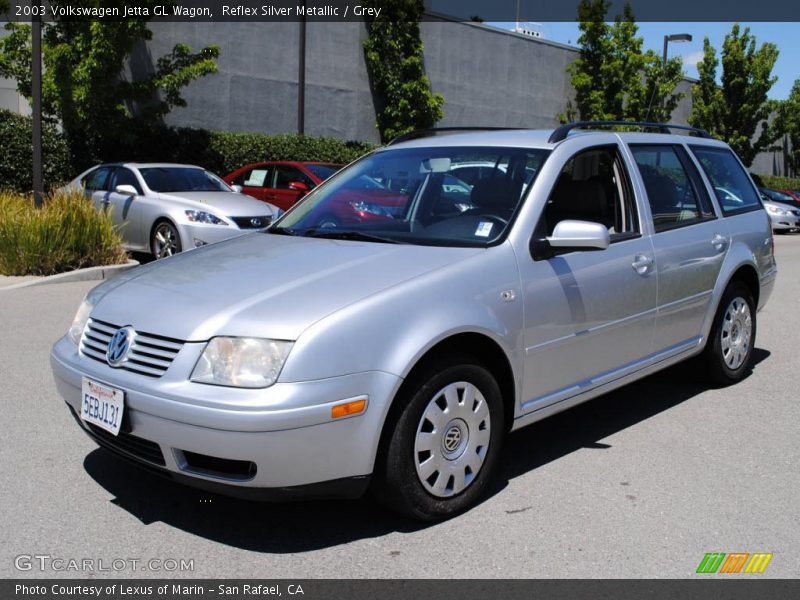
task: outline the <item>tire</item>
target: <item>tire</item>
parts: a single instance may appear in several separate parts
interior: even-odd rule
[[[418,520],[432,522],[452,517],[474,506],[483,494],[495,468],[505,434],[504,411],[500,389],[493,375],[473,358],[452,356],[432,362],[407,381],[396,400],[399,404],[390,414],[384,433],[384,441],[376,463],[373,491],[379,500],[395,511]]]
[[[721,300],[717,310],[706,347],[701,356],[701,364],[707,376],[714,383],[725,386],[738,382],[749,372],[751,366],[753,350],[756,338],[756,309],[751,290],[742,281],[733,281],[728,286]]]
[[[168,257],[181,252],[182,246],[179,233],[174,225],[170,221],[162,220],[156,223],[151,233],[150,245],[151,251],[156,260]]]

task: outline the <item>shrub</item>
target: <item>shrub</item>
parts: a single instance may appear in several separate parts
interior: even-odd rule
[[[763,175],[759,177],[763,183],[763,186],[772,189],[779,189],[800,190],[800,179],[794,178],[775,176],[769,176]]]
[[[7,275],[49,275],[86,267],[123,263],[126,259],[121,237],[112,224],[110,215],[96,210],[93,203],[79,191],[58,191],[46,197],[42,208],[36,209],[30,196],[10,193],[0,193],[0,273]]]
[[[2,145],[0,152],[0,190],[8,190],[20,192],[29,192],[32,188],[32,119],[6,110],[0,110],[0,138]],[[43,143],[43,167],[45,184],[52,188],[74,177],[67,142],[63,135],[52,124],[44,124],[42,133]]]
[[[342,163],[348,163],[375,148],[374,144],[295,134],[284,134],[272,135],[257,133],[210,131],[202,129],[158,127],[143,131],[137,136],[138,140],[134,148],[120,149],[120,156],[106,157],[107,161],[118,160],[161,161],[195,164],[219,174],[224,175],[249,163],[270,160],[316,161]]]

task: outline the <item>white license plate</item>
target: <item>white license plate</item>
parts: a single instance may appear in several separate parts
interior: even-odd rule
[[[115,435],[119,434],[124,408],[124,391],[101,384],[84,377],[82,381],[81,418],[85,422],[93,424]]]

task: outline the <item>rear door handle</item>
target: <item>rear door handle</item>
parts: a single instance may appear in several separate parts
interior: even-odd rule
[[[654,263],[653,259],[642,254],[637,254],[633,260],[632,267],[638,274],[643,275],[647,274],[648,270]]]
[[[727,244],[727,239],[723,236],[719,234],[715,234],[711,239],[711,243],[717,251],[722,251]]]

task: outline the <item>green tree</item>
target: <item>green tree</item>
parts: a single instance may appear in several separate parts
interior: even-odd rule
[[[220,50],[215,46],[208,46],[194,54],[186,44],[177,44],[170,53],[158,59],[152,72],[145,78],[129,81],[122,74],[127,60],[136,45],[153,37],[145,20],[105,21],[57,21],[43,24],[42,46],[44,69],[42,88],[42,111],[45,119],[62,124],[77,168],[101,160],[108,160],[133,143],[143,123],[150,123],[164,116],[173,106],[186,106],[180,91],[192,81],[217,71],[216,60]],[[5,27],[9,34],[0,41],[0,76],[16,79],[20,93],[31,99],[31,54],[30,25],[10,22]],[[113,3],[99,0],[71,0],[69,4],[85,6],[108,6]],[[50,3],[55,6],[68,4],[62,0],[54,0]],[[147,2],[152,14],[152,7],[163,2]]]
[[[664,62],[653,50],[642,52],[643,38],[639,36],[634,14],[629,4],[625,5],[622,14],[617,16],[612,24],[605,21],[611,3],[607,0],[582,0],[578,8],[580,56],[567,69],[576,93],[574,105],[570,102],[565,113],[558,116],[562,122],[576,120],[628,120],[669,121],[671,114],[684,94],[673,92],[683,76],[681,59],[677,57]]]
[[[425,74],[423,50],[419,24],[424,9],[423,0],[395,0],[391,3],[381,2],[382,11],[379,19],[367,20],[368,39],[364,43],[366,60],[374,90],[378,99],[377,124],[382,140],[386,141],[398,135],[417,129],[430,127],[443,117],[444,96],[432,93],[429,80]],[[370,0],[367,4],[376,5],[376,0]]]
[[[776,127],[780,132],[788,135],[789,141],[789,147],[787,155],[790,170],[792,175],[797,176],[800,172],[800,77],[794,83],[789,95],[788,99],[781,103],[778,113],[778,119],[776,122]]]
[[[699,82],[693,86],[693,106],[689,121],[692,125],[706,129],[713,135],[726,141],[736,152],[748,167],[757,154],[768,149],[780,135],[779,127],[769,123],[769,116],[778,107],[775,102],[768,100],[767,94],[778,78],[771,73],[778,56],[776,44],[766,43],[757,48],[756,38],[750,34],[748,27],[742,30],[738,24],[734,24],[730,33],[725,36],[722,51],[722,65],[721,86],[717,80],[717,70],[719,63],[715,50],[706,36],[704,40],[704,59],[697,64]]]

